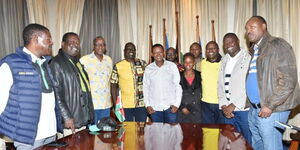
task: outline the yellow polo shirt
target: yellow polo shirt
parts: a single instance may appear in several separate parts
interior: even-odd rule
[[[205,59],[201,61],[201,68],[202,86],[202,101],[207,103],[214,104],[218,104],[217,85],[218,78],[220,65],[220,62],[210,63],[212,62],[207,61],[207,59]]]

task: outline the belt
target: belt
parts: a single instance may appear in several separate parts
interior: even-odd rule
[[[256,109],[262,108],[261,107],[260,103],[257,104],[251,103],[252,107]]]

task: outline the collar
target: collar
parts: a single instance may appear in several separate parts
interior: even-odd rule
[[[67,54],[61,49],[60,48],[59,53],[60,53],[68,59],[72,60],[75,64],[76,63],[79,62],[79,58],[78,57],[74,57],[70,56]]]
[[[158,66],[157,65],[155,61],[153,62],[155,66],[155,67],[159,67],[159,68],[165,65],[167,61],[168,60],[163,59],[164,61],[162,65],[160,67]]]
[[[206,58],[206,62],[207,61],[211,63],[217,63],[221,61],[222,57],[220,54],[221,53],[216,54],[219,56],[217,56],[218,58],[213,62],[211,62]]]
[[[98,59],[94,52],[94,50],[91,54],[91,58],[95,58]],[[106,59],[106,55],[104,54],[103,53],[103,57],[102,61],[104,61]]]
[[[242,52],[241,53],[242,49],[240,49],[240,51],[233,57],[232,57],[228,54],[229,55],[229,59],[232,60],[237,60],[241,54]]]
[[[254,46],[258,47],[261,42],[262,41],[264,37],[262,37]]]
[[[46,60],[46,59],[43,55],[42,58],[40,58],[35,55],[29,50],[25,47],[24,46],[23,50],[25,53],[31,56],[31,60],[34,64],[36,61],[40,61],[45,62]]]

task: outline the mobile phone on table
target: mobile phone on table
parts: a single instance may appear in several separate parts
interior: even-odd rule
[[[56,141],[49,143],[45,146],[58,147],[63,147],[68,146],[68,143],[59,141]]]

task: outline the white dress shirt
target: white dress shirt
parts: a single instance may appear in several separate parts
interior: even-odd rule
[[[54,111],[55,105],[55,99],[54,92],[50,92],[52,93],[42,93],[40,119],[38,124],[38,128],[37,132],[36,139],[37,140],[45,138],[52,136],[56,134],[56,122],[55,109]],[[0,98],[1,96],[0,105],[0,115],[3,112],[7,104],[9,96],[9,92],[11,87],[13,84],[13,77],[10,69],[8,65],[9,64],[3,63],[0,67],[0,92]],[[37,57],[31,52],[26,48],[24,47],[23,51],[31,56],[32,60],[32,62],[36,62],[36,60],[41,60],[41,59]],[[46,61],[45,57],[44,59],[43,57],[42,62]]]
[[[145,68],[145,71],[143,81],[143,90],[145,106],[147,107],[150,106],[156,111],[163,111],[168,109],[172,105],[179,107],[179,106],[181,102],[182,94],[182,90],[180,84],[180,75],[177,67],[175,63],[168,61],[165,60],[163,65],[160,67],[157,66],[155,62],[152,63]]]
[[[179,124],[171,125],[173,124],[163,123],[154,123],[150,125],[146,125],[145,129],[144,130],[145,134],[144,135],[145,149],[148,150],[181,150],[181,144],[183,139],[183,135],[181,127]]]

